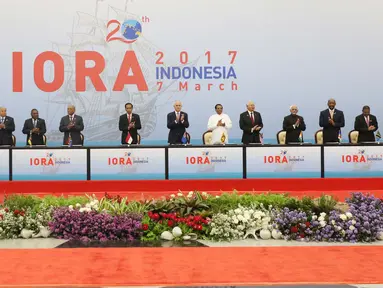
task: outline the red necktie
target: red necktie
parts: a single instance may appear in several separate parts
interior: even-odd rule
[[[369,126],[369,116],[366,116],[365,119],[367,126],[368,128]]]
[[[253,115],[253,112],[251,112],[251,120],[253,126],[255,123]]]

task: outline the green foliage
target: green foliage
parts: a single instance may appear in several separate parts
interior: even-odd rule
[[[313,207],[312,211],[318,214],[322,212],[324,212],[328,215],[330,211],[335,210],[335,207],[338,203],[337,199],[334,198],[334,197],[327,195],[322,195],[321,197],[315,200],[315,207]]]
[[[77,203],[82,205],[88,202],[88,198],[84,196],[69,196],[71,197],[58,196],[60,197],[48,195],[50,196],[45,196],[42,200],[43,204],[46,206],[61,207],[73,205],[74,207]]]
[[[42,203],[42,199],[36,196],[28,195],[24,195],[14,194],[12,195],[6,195],[4,199],[4,203],[3,206],[8,208],[11,210],[22,210],[33,209],[38,206]]]

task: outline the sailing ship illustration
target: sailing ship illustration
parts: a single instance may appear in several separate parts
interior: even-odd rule
[[[173,80],[163,85],[159,92],[155,75],[155,61],[158,48],[141,34],[137,42],[129,44],[112,42],[106,43],[105,38],[108,33],[107,20],[103,20],[100,15],[101,5],[105,8],[104,0],[96,0],[96,10],[94,15],[78,12],[74,19],[72,30],[69,34],[70,44],[53,43],[53,50],[63,58],[65,67],[64,84],[61,88],[48,98],[48,117],[49,127],[57,127],[60,120],[61,112],[70,104],[76,105],[76,114],[83,116],[85,129],[84,134],[86,141],[97,141],[120,142],[121,133],[118,129],[118,121],[121,114],[125,113],[124,104],[128,102],[134,103],[134,112],[140,115],[142,126],[140,132],[141,138],[146,138],[156,129],[158,102],[160,96],[165,97],[165,104],[171,101],[174,93],[188,93],[184,91],[179,91],[174,88],[178,82],[184,79]],[[83,50],[97,51],[102,54],[105,60],[105,69],[100,76],[105,85],[110,90],[103,92],[96,91],[89,78],[86,84],[86,92],[76,92],[75,85],[75,52]],[[139,62],[145,79],[146,79],[149,91],[141,92],[125,86],[124,91],[116,92],[111,90],[116,80],[123,56],[128,49],[134,51]],[[126,0],[124,10],[107,5],[107,19],[116,19],[122,23],[125,19],[135,19],[139,22],[139,16],[128,12],[128,0]],[[62,142],[63,136],[59,129],[52,129],[47,134],[50,142]],[[196,65],[201,56],[186,65],[190,66]]]
[[[294,171],[294,167],[299,161],[295,161],[301,158],[298,157],[300,156],[290,156],[288,151],[286,150],[281,150],[280,155],[282,156],[280,157],[286,156],[289,162],[278,165],[277,164],[277,169],[276,167],[275,172],[290,172]]]

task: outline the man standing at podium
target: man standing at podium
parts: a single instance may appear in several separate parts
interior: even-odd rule
[[[215,107],[216,114],[213,115],[209,118],[208,123],[208,130],[212,131],[212,144],[224,144],[228,143],[228,130],[232,128],[232,122],[228,115],[223,113],[223,106],[220,104],[216,104]]]
[[[45,120],[40,118],[39,119],[39,114],[37,109],[32,109],[31,112],[31,116],[32,118],[25,120],[24,127],[23,125],[22,133],[27,135],[26,144],[27,145],[45,145],[43,137],[46,132],[46,127]]]
[[[285,142],[286,144],[299,142],[303,142],[303,136],[301,140],[300,138],[301,132],[306,130],[306,126],[303,117],[297,115],[298,111],[298,107],[295,105],[291,105],[290,110],[291,114],[285,117],[284,116],[283,126],[283,130],[286,131],[286,138]]]
[[[4,107],[0,107],[0,146],[3,145],[12,145],[12,132],[15,131],[15,126],[14,119],[11,117],[7,116],[7,109]]]
[[[243,144],[257,143],[261,143],[260,140],[260,131],[263,127],[263,123],[262,121],[261,114],[260,113],[255,111],[255,105],[253,101],[249,101],[246,106],[247,106],[247,111],[242,113],[240,116],[239,125],[240,125],[240,129],[243,130],[242,141]]]
[[[141,124],[139,115],[137,114],[132,113],[133,109],[133,104],[129,103],[125,103],[125,109],[127,113],[120,116],[119,123],[119,130],[122,131],[121,139],[121,143],[124,144],[138,144],[138,132],[137,130],[141,129]]]
[[[67,109],[68,115],[62,117],[60,122],[59,131],[64,133],[63,145],[82,145],[83,141],[81,138],[81,133],[84,129],[84,127],[83,120],[81,116],[75,114],[75,106],[73,105],[69,105]]]
[[[168,143],[171,144],[183,144],[182,140],[186,131],[186,130],[189,126],[188,118],[188,114],[182,111],[181,112],[182,104],[180,101],[176,101],[173,106],[175,110],[175,111],[168,114],[167,117],[167,125],[168,129],[170,129],[168,137]]]
[[[328,100],[328,105],[329,109],[324,110],[320,112],[319,122],[319,126],[323,128],[323,143],[334,142],[339,142],[339,138],[341,127],[345,127],[345,121],[343,112],[339,110],[335,109],[336,103],[337,102],[333,99]]]
[[[378,125],[377,118],[373,115],[370,114],[370,107],[368,106],[364,106],[362,110],[363,113],[355,118],[354,129],[359,132],[358,141],[358,143],[365,142],[375,142],[375,137],[374,132],[378,129]]]

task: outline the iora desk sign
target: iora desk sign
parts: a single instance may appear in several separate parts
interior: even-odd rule
[[[45,51],[38,55],[34,62],[34,82],[39,89],[45,92],[53,92],[59,90],[64,83],[64,61],[61,55],[52,51]],[[96,91],[101,92],[108,91],[100,76],[105,68],[105,60],[102,54],[95,51],[75,51],[75,86],[77,92],[86,92],[86,79],[88,76]],[[138,60],[134,51],[126,51],[119,70],[118,75],[114,83],[112,91],[122,91],[125,85],[136,85],[139,91],[148,91],[148,87]],[[23,92],[23,52],[13,52],[13,92]],[[47,61],[52,61],[54,69],[54,77],[51,82],[47,82],[44,78],[44,66]],[[94,67],[86,67],[87,61],[93,61]]]

